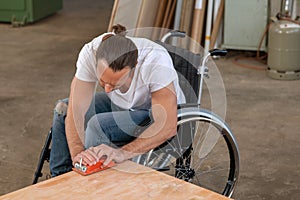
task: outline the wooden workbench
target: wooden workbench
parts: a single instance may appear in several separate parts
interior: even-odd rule
[[[60,200],[67,199],[84,199],[88,200],[99,199],[122,199],[126,200],[133,199],[171,199],[194,200],[203,199],[224,200],[228,198],[218,194],[194,185],[137,164],[130,161],[127,161],[114,167],[88,176],[82,176],[73,171],[65,174],[16,191],[2,196],[0,196],[0,200],[9,199],[60,199]]]

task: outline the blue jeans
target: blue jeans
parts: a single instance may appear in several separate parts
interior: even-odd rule
[[[102,144],[106,144],[112,146],[119,146],[130,142],[139,135],[142,131],[136,131],[140,125],[145,128],[143,124],[146,122],[151,123],[151,114],[150,110],[124,110],[112,103],[104,92],[100,92],[95,94],[91,104],[85,116],[85,148]],[[52,143],[50,157],[50,171],[52,177],[71,171],[72,167],[72,162],[67,142],[65,130],[65,121],[66,113],[62,113],[55,110],[54,113],[52,129]],[[58,103],[68,104],[68,99],[64,99]]]

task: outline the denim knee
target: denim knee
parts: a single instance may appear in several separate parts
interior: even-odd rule
[[[92,146],[96,146],[100,144],[105,144],[109,145],[110,144],[110,140],[103,130],[102,129],[102,128],[99,121],[98,120],[97,115],[95,115],[88,121],[87,126],[85,133],[85,148],[88,148]]]
[[[61,115],[65,117],[67,113],[68,105],[68,98],[65,99],[61,100],[60,99],[57,103],[54,109],[54,112],[60,116]]]

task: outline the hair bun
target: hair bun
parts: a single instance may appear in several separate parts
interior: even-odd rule
[[[119,24],[115,24],[117,25],[113,25],[112,28],[112,32],[113,32],[118,35],[125,36],[127,32],[126,31],[126,27],[123,26]]]

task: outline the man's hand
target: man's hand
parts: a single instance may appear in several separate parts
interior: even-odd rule
[[[106,158],[104,163],[102,165],[106,166],[112,161],[117,162],[115,163],[120,163],[126,160],[132,156],[129,156],[130,153],[123,150],[119,148],[117,149],[104,144],[100,145],[95,147],[90,147],[90,148],[83,151],[75,156],[73,160],[73,165],[80,162],[80,161],[82,157],[82,164],[85,165],[93,165],[97,163],[101,158]]]
[[[75,163],[80,163],[82,160],[82,164],[85,165],[92,165],[97,164],[95,163],[99,161],[98,155],[94,153],[91,146],[91,148],[83,151],[76,155],[73,159],[73,165],[74,167]]]

